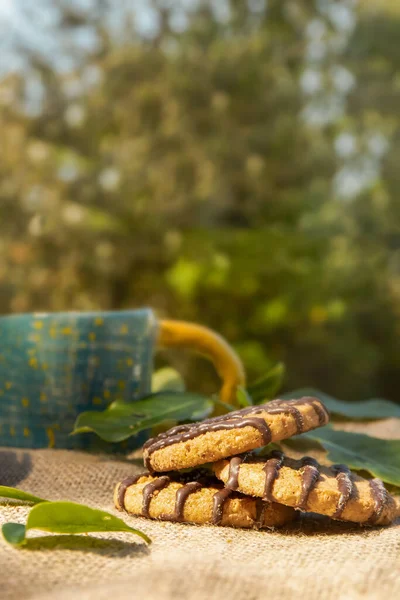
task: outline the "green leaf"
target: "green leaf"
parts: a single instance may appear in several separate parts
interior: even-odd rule
[[[332,414],[351,419],[359,420],[378,419],[382,419],[392,417],[400,418],[400,406],[388,400],[382,399],[371,399],[363,401],[348,402],[339,400],[320,391],[312,388],[304,388],[283,395],[282,398],[298,398],[304,396],[314,396],[322,400],[326,407]]]
[[[0,497],[13,499],[20,500],[36,504],[43,502],[47,502],[47,500],[41,498],[15,488],[4,486],[0,486]]]
[[[277,363],[267,374],[248,387],[247,390],[252,399],[254,404],[259,404],[273,398],[282,386],[285,373],[285,367],[283,363]]]
[[[238,386],[237,391],[237,395],[236,393],[238,403],[241,408],[247,407],[252,405],[253,403],[251,396],[249,394],[246,389],[240,386]]]
[[[2,532],[5,539],[8,543],[15,545],[23,545],[27,540],[26,533],[33,528],[48,532],[67,534],[74,534],[94,532],[129,532],[138,535],[148,543],[152,542],[144,533],[127,525],[120,519],[106,512],[75,503],[62,501],[60,502],[44,502],[33,507],[30,512],[25,526],[13,523],[7,523],[3,525]]]
[[[185,384],[183,379],[181,375],[174,369],[169,367],[165,367],[158,370],[153,374],[151,387],[152,393],[156,393],[164,391],[185,392]]]
[[[120,442],[142,431],[158,426],[167,421],[195,421],[204,419],[211,413],[213,405],[211,400],[198,394],[190,393],[162,392],[158,394],[153,394],[141,400],[129,403],[115,402],[102,412],[94,411],[84,412],[78,416],[72,433],[76,434],[89,431],[94,432],[105,441],[112,442]]]
[[[14,545],[22,545],[25,541],[26,530],[25,525],[17,523],[5,523],[2,527],[2,533],[4,538],[9,544]]]
[[[285,444],[296,445],[297,438],[300,442],[304,438],[319,442],[328,453],[327,457],[334,463],[344,463],[354,470],[368,471],[372,475],[380,478],[385,482],[400,487],[400,440],[388,440],[377,438],[363,434],[335,430],[329,427],[324,427],[294,438],[293,443],[289,440],[285,440]]]

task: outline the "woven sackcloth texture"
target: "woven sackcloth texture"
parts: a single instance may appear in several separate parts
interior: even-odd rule
[[[171,599],[199,600],[215,598],[234,598],[238,600],[254,600],[259,598],[323,600],[384,599],[400,597],[400,521],[390,527],[364,529],[348,524],[330,522],[326,519],[307,517],[285,530],[256,532],[206,526],[200,527],[168,523],[158,523],[124,515],[125,522],[140,528],[152,537],[153,543],[149,548],[137,538],[128,534],[93,534],[89,536],[49,536],[18,551],[0,540],[0,597],[4,600],[42,599],[75,600],[132,599]],[[15,486],[45,498],[77,501],[121,515],[112,506],[112,491],[116,482],[142,468],[139,460],[59,450],[13,450],[8,448],[0,450],[0,484]],[[400,438],[400,420],[389,420],[376,423],[353,425],[354,429],[383,437]],[[29,508],[0,503],[0,522],[24,522]]]

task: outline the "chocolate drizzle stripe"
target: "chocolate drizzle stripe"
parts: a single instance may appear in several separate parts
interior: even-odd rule
[[[234,457],[230,460],[229,465],[229,472],[228,479],[226,483],[226,488],[233,490],[237,490],[239,484],[238,480],[240,467],[243,462],[243,457],[237,456],[239,457]]]
[[[374,509],[371,517],[366,521],[370,524],[374,524],[378,522],[381,516],[385,506],[388,500],[388,494],[386,488],[381,480],[377,478],[370,480],[369,485],[370,490],[374,503]]]
[[[277,407],[270,410],[269,413],[273,415],[278,414],[282,414],[287,413],[293,416],[296,424],[296,433],[298,434],[304,432],[304,422],[302,414],[295,406],[288,405],[284,405],[281,407]]]
[[[355,487],[354,483],[351,478],[352,474],[348,467],[346,465],[342,465],[333,465],[332,469],[336,475],[336,479],[338,484],[338,488],[340,495],[334,514],[331,517],[335,519],[339,519],[343,513],[349,501],[353,496],[355,491]]]
[[[152,469],[150,454],[143,457],[144,465],[149,472],[152,473],[153,471],[153,467]]]
[[[175,506],[173,514],[163,514],[159,516],[159,519],[166,521],[178,522],[182,522],[184,519],[184,509],[186,501],[191,494],[203,488],[203,484],[198,481],[193,481],[187,483],[177,490],[175,500]]]
[[[272,501],[272,491],[273,485],[275,481],[279,475],[279,471],[282,466],[284,461],[284,454],[278,451],[275,451],[271,453],[270,457],[263,468],[265,475],[265,482],[263,496],[263,500]]]
[[[204,486],[199,482],[190,482],[184,486],[177,491],[176,498],[174,517],[175,520],[179,521],[183,520],[184,516],[184,507],[187,499],[190,495],[199,490]]]
[[[117,497],[119,506],[120,506],[121,510],[126,510],[125,505],[125,497],[127,489],[131,486],[138,482],[141,477],[150,475],[148,473],[141,473],[141,474],[133,476],[128,477],[122,481],[119,485]]]
[[[166,476],[162,476],[149,483],[143,488],[142,515],[148,518],[150,517],[149,511],[150,505],[151,500],[155,492],[164,489],[171,481],[170,477]]]
[[[224,488],[214,494],[213,498],[212,521],[212,525],[221,525],[223,517],[223,511],[225,503],[229,497],[232,493],[232,490]]]
[[[302,433],[304,430],[305,426],[303,416],[300,410],[294,406],[290,407],[289,414],[291,414],[294,418],[296,425],[297,434],[298,433]]]
[[[326,409],[322,407],[320,403],[312,400],[311,404],[314,410],[318,417],[319,423],[320,426],[325,425],[329,420],[329,415],[326,410]]]
[[[309,457],[304,457],[301,462],[302,462],[302,489],[299,501],[297,507],[302,510],[306,510],[308,500],[310,493],[314,487],[318,480],[320,475],[319,470],[319,466],[318,462],[314,459]]]

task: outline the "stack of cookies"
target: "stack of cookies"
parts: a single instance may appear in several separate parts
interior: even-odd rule
[[[276,527],[292,521],[298,511],[318,513],[336,519],[372,525],[387,525],[395,519],[397,511],[396,503],[379,479],[366,480],[353,473],[344,465],[322,466],[310,456],[295,460],[276,450],[266,454],[250,452],[270,444],[327,424],[330,417],[322,402],[316,398],[306,397],[295,400],[275,400],[266,404],[250,407],[196,423],[177,426],[147,441],[143,448],[146,472],[126,479],[117,485],[115,491],[115,506],[131,514],[159,520],[251,528]]]

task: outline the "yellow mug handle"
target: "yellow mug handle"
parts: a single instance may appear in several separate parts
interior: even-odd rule
[[[212,361],[218,374],[222,380],[223,384],[220,393],[220,398],[222,402],[237,405],[237,399],[236,394],[238,386],[245,386],[245,372],[241,360],[237,354],[224,338],[209,328],[196,324],[183,321],[167,320],[161,320],[159,323],[158,340],[158,345],[164,347],[185,347],[193,350],[204,356]]]

